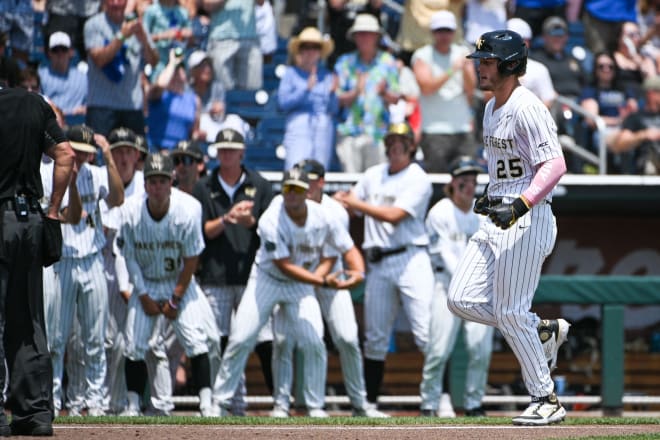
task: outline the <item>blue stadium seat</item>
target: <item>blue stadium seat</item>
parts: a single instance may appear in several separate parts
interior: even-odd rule
[[[272,108],[268,104],[270,100],[270,96],[265,91],[261,90],[257,91],[253,90],[239,90],[235,89],[226,91],[225,96],[225,102],[227,110],[227,113],[233,113],[237,114],[243,118],[249,120],[259,120],[268,115]],[[257,93],[266,93],[267,98],[266,102],[257,102]]]
[[[286,127],[286,116],[276,116],[270,115],[265,117],[258,123],[256,128],[257,140],[269,142],[277,146],[281,144],[283,140]]]
[[[260,171],[273,171],[282,170],[284,167],[284,161],[276,156],[276,148],[279,144],[274,143],[270,141],[260,140],[254,140],[249,143],[246,146],[244,162],[247,167],[253,169]]]

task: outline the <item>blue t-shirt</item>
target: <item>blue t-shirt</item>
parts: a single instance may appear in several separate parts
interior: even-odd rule
[[[67,72],[63,75],[47,66],[41,66],[38,70],[41,86],[42,93],[50,99],[58,107],[66,114],[71,114],[75,108],[86,105],[88,87],[86,74],[76,68],[69,68]]]
[[[584,9],[590,13],[594,17],[600,20],[610,22],[622,22],[626,21],[637,22],[636,7],[637,0],[587,0],[584,4]]]
[[[599,115],[615,117],[619,116],[621,108],[626,104],[627,100],[630,96],[623,91],[615,89],[603,89],[592,87],[585,87],[579,100],[583,101],[590,98],[595,99],[599,107]]]
[[[159,100],[149,101],[147,123],[148,129],[147,138],[150,148],[155,149],[173,149],[179,141],[189,139],[194,125],[196,113],[196,96],[192,90],[188,89],[182,94],[176,94],[166,89]]]

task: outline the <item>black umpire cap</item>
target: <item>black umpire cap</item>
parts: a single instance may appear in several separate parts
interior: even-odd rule
[[[152,176],[164,176],[172,178],[174,170],[172,158],[161,153],[154,153],[148,155],[145,161],[143,172],[145,178]]]
[[[316,160],[312,159],[306,159],[296,163],[295,167],[300,169],[305,172],[310,180],[317,180],[324,177],[325,173],[325,169],[323,165]]]

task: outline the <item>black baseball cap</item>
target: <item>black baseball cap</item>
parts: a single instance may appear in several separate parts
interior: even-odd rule
[[[293,168],[289,170],[284,172],[283,176],[282,185],[291,185],[300,187],[305,189],[309,189],[309,178],[306,172],[301,169],[294,166]]]
[[[157,176],[157,175],[164,176],[171,178],[173,176],[174,168],[172,158],[161,153],[154,153],[148,155],[145,161],[143,171],[144,177]]]
[[[316,160],[312,159],[306,159],[297,163],[295,166],[303,171],[307,174],[309,180],[317,180],[324,177],[325,173],[325,169],[323,165]]]
[[[73,149],[79,151],[89,153],[97,153],[96,144],[94,140],[94,131],[91,127],[84,125],[74,125],[68,128],[66,135]]]
[[[452,164],[450,173],[452,177],[456,177],[465,174],[476,174],[484,172],[483,167],[478,164],[478,162],[469,156],[461,156],[455,160]]]
[[[123,127],[119,127],[114,129],[109,133],[108,137],[108,141],[110,144],[110,150],[122,146],[132,147],[137,149],[136,141],[137,137],[134,131],[129,128]]]
[[[203,160],[203,155],[202,150],[197,141],[182,140],[177,143],[176,148],[172,150],[170,154],[173,156],[178,155],[187,155],[192,157],[196,160],[199,161]]]
[[[236,130],[232,128],[223,128],[217,133],[215,143],[211,144],[209,148],[224,149],[232,149],[245,150],[245,140],[243,134]]]

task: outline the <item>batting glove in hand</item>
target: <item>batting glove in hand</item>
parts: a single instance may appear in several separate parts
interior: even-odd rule
[[[490,213],[489,204],[489,200],[486,194],[483,195],[477,199],[474,205],[473,210],[476,214],[484,215],[488,215]]]
[[[523,199],[519,197],[520,198],[515,199],[513,203],[509,205],[502,204],[493,208],[488,208],[489,212],[488,216],[494,224],[504,230],[508,229],[510,227],[521,217],[529,211],[529,208]]]

